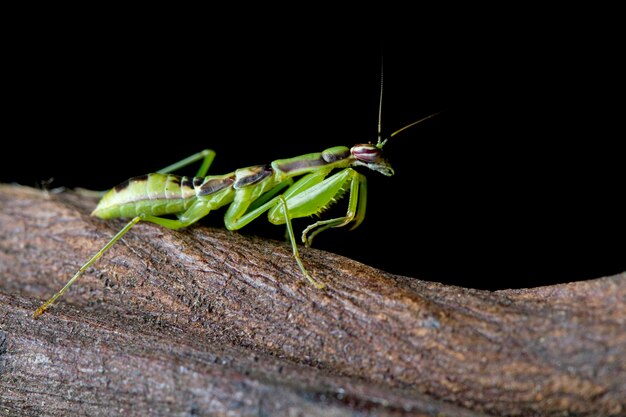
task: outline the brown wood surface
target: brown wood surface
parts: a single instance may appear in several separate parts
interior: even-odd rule
[[[0,415],[65,415],[422,416],[626,416],[626,274],[579,282],[523,290],[477,291],[393,275],[324,251],[302,248],[301,256],[312,274],[327,285],[326,290],[316,290],[303,279],[288,244],[199,225],[178,232],[141,222],[92,267],[51,309],[35,321],[31,313],[66,282],[78,267],[126,223],[122,220],[104,221],[88,216],[97,200],[72,192],[53,193],[17,186],[0,185]]]

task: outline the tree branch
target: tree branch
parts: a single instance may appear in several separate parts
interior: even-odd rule
[[[88,216],[96,200],[71,192],[52,194],[28,188],[2,185],[0,193],[0,414],[173,415],[237,414],[242,415],[283,415],[294,410],[306,415],[348,415],[563,416],[626,415],[626,274],[588,281],[530,289],[490,292],[466,289],[392,275],[346,258],[314,249],[302,249],[301,256],[309,271],[328,288],[316,291],[301,275],[287,243],[265,240],[225,230],[195,226],[181,232],[141,222],[86,272],[64,296],[36,321],[30,317],[36,308],[55,291],[124,224],[124,220],[104,221]]]

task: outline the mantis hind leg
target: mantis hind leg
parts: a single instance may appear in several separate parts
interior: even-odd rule
[[[208,214],[210,210],[204,202],[198,202],[184,212],[180,214],[178,219],[169,219],[143,214],[135,217],[128,223],[104,246],[94,255],[88,261],[84,263],[71,279],[64,285],[64,287],[55,294],[34,312],[33,318],[37,318],[40,315],[58,298],[69,289],[69,288],[76,280],[80,276],[109,249],[135,225],[140,221],[147,221],[172,229],[178,229],[190,225]]]
[[[195,177],[202,177],[206,176],[206,174],[216,155],[215,151],[209,149],[205,149],[182,160],[168,166],[156,172],[158,173],[167,174],[182,168],[198,161],[202,159],[203,161]]]
[[[123,236],[137,223],[142,219],[139,217],[135,217],[120,230],[112,239],[85,263],[80,268],[75,274],[64,286],[64,287],[55,294],[33,313],[33,318],[36,318],[44,312],[47,308],[71,286],[78,277],[107,251],[115,243]]]
[[[185,211],[177,215],[178,219],[171,219],[145,214],[140,214],[140,219],[146,221],[174,230],[189,226],[207,215],[211,209],[204,201],[198,201],[192,205]]]
[[[206,174],[216,155],[215,151],[209,149],[205,149],[184,159],[157,171],[156,173],[167,174],[192,164],[202,159],[203,161],[198,171],[195,176],[198,177],[204,177]],[[81,188],[77,188],[77,192],[82,195],[90,197],[101,197],[106,194],[107,190],[102,191],[90,190]]]

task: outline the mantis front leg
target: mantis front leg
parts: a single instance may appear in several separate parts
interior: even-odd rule
[[[361,224],[365,217],[367,198],[367,186],[366,177],[350,169],[350,191],[348,208],[345,216],[326,220],[322,220],[308,226],[302,233],[302,241],[306,246],[310,246],[314,237],[318,234],[327,229],[333,227],[344,227],[354,220],[354,224],[349,230],[353,230]]]
[[[366,196],[367,186],[365,177],[349,167],[328,178],[324,179],[328,172],[311,173],[298,181],[284,193],[290,218],[308,217],[322,211],[340,198],[344,192],[349,191],[349,199],[348,208],[345,216],[319,221],[309,226],[303,231],[302,240],[305,245],[310,246],[314,237],[321,232],[331,227],[343,227],[354,221],[353,229],[359,226],[364,219],[366,208]],[[269,211],[269,221],[277,225],[283,223],[284,209],[280,205]]]

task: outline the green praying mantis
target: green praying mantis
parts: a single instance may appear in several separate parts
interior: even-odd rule
[[[363,167],[390,177],[395,172],[382,154],[383,147],[391,137],[438,114],[433,114],[411,123],[396,131],[382,141],[381,136],[382,74],[378,118],[378,139],[376,144],[368,143],[356,144],[350,148],[343,146],[332,147],[323,151],[274,161],[269,164],[241,168],[224,175],[206,175],[216,154],[213,150],[206,149],[156,172],[132,178],[118,185],[104,194],[92,214],[102,219],[133,218],[115,236],[84,264],[60,290],[35,311],[34,318],[40,315],[75,282],[77,278],[140,221],[147,221],[171,229],[178,229],[189,226],[206,216],[212,211],[228,205],[224,218],[226,229],[239,230],[266,212],[270,223],[277,225],[285,224],[294,257],[302,273],[315,288],[321,289],[326,286],[311,276],[300,258],[291,220],[316,215],[348,193],[348,206],[345,216],[317,221],[304,229],[301,238],[305,246],[310,246],[314,237],[326,229],[352,225],[351,230],[359,226],[365,218],[367,186],[366,177],[353,168]],[[200,161],[201,165],[195,177],[172,175],[174,171]]]

